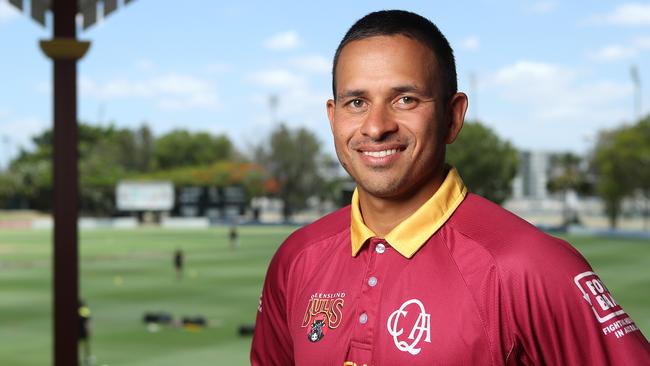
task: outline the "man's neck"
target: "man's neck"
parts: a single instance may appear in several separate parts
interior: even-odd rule
[[[373,196],[359,187],[359,203],[361,212],[365,225],[375,233],[378,237],[385,237],[390,231],[420,208],[440,187],[446,175],[445,171],[421,186],[416,192],[408,195],[395,198],[383,198]]]

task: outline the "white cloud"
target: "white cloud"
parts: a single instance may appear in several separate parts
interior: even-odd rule
[[[33,147],[32,137],[41,133],[52,126],[52,122],[34,116],[18,117],[12,116],[7,112],[0,121],[0,167],[5,167],[19,152],[21,148],[28,149]]]
[[[625,61],[637,56],[644,51],[650,50],[650,36],[640,36],[635,38],[626,44],[616,44],[605,46],[595,51],[587,53],[587,56],[592,60],[600,62],[608,62]]]
[[[472,35],[461,40],[460,44],[461,48],[462,48],[469,51],[477,51],[480,46],[480,41],[478,37],[473,35]]]
[[[143,80],[134,80],[126,78],[111,80],[103,83],[99,83],[89,77],[81,76],[79,80],[80,95],[101,100],[137,98],[152,99],[161,109],[216,108],[219,104],[215,86],[209,82],[192,76],[171,73]]]
[[[511,102],[516,102],[518,106],[528,108],[530,116],[544,121],[570,123],[573,119],[587,120],[591,119],[602,120],[604,116],[610,117],[605,111],[612,108],[615,103],[630,96],[631,90],[629,83],[622,83],[607,81],[590,81],[580,80],[580,74],[576,71],[556,65],[529,61],[522,61],[498,70],[490,81],[492,87],[501,90],[500,94]]]
[[[175,110],[182,110],[196,108],[213,108],[218,106],[218,101],[213,95],[195,93],[183,98],[162,97],[157,101],[156,105],[162,109]]]
[[[279,33],[272,36],[263,43],[266,48],[277,50],[284,49],[290,49],[295,48],[300,45],[300,38],[296,31],[288,31],[286,32]]]
[[[331,96],[331,92],[326,89],[316,89],[307,86],[300,88],[289,88],[276,94],[278,98],[277,110],[274,114],[269,112],[269,94],[258,94],[251,96],[251,100],[256,106],[257,112],[250,121],[250,129],[259,132],[255,134],[246,133],[241,137],[253,143],[256,134],[258,139],[268,135],[277,122],[282,122],[292,127],[305,127],[316,133],[322,144],[322,149],[327,153],[334,154],[330,128],[327,118],[325,103]]]
[[[530,149],[568,149],[576,151],[585,151],[593,141],[586,140],[586,136],[593,135],[595,131],[611,127],[631,117],[630,101],[633,90],[630,82],[594,79],[590,70],[573,69],[561,65],[530,61],[520,61],[497,70],[493,75],[484,78],[482,93],[485,107],[480,118],[491,124],[499,134],[513,141],[517,146]]]
[[[570,71],[558,66],[541,62],[525,61],[521,61],[503,68],[497,71],[493,77],[494,83],[501,85],[518,85],[524,80],[524,84],[530,82],[540,83],[570,78]]]
[[[556,1],[537,1],[529,6],[528,10],[532,13],[539,14],[546,14],[552,12],[556,9],[558,5]]]
[[[307,83],[305,79],[285,69],[275,69],[271,70],[260,71],[249,74],[248,79],[258,84],[269,87],[300,87]]]
[[[255,128],[269,128],[272,121],[281,121],[291,126],[305,126],[316,132],[321,136],[328,136],[329,130],[325,109],[325,103],[331,96],[331,92],[319,83],[319,87],[314,87],[306,75],[285,69],[278,68],[259,71],[248,75],[247,79],[251,82],[258,85],[251,97],[251,102],[257,106],[259,112],[252,122]],[[272,95],[277,97],[277,105],[273,117],[269,113],[269,97]]]
[[[611,12],[607,14],[601,14],[590,17],[587,22],[589,24],[593,24],[597,25],[602,24],[632,26],[646,26],[650,25],[650,3],[627,3],[619,6]]]
[[[636,55],[637,51],[633,48],[628,47],[620,45],[610,45],[602,48],[588,55],[593,60],[603,62],[612,62],[626,60]]]
[[[307,72],[318,73],[327,73],[331,72],[332,65],[331,60],[319,55],[309,55],[301,57],[292,59],[289,63],[293,66]]]
[[[19,17],[20,15],[19,9],[18,9],[11,5],[5,0],[0,0],[0,24],[7,23]]]

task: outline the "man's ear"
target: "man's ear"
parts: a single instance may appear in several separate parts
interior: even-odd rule
[[[449,122],[445,144],[450,144],[454,142],[461,130],[463,125],[465,116],[468,106],[468,99],[466,93],[458,92],[453,95],[448,104]]]
[[[331,129],[333,130],[334,113],[335,109],[336,102],[332,99],[329,99],[326,103],[327,113],[330,124]]]

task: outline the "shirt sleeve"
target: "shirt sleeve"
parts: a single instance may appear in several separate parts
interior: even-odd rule
[[[251,365],[256,366],[278,365],[278,366],[294,365],[292,342],[287,324],[287,315],[288,317],[286,294],[287,296],[288,260],[285,248],[281,247],[272,260],[268,270],[263,288],[257,315],[251,350]]]
[[[617,302],[605,285],[580,254],[567,244],[558,240],[547,247],[544,253],[531,253],[518,263],[517,270],[504,276],[505,288],[510,288],[509,315],[514,326],[513,330],[515,349],[509,357],[508,364],[538,365],[590,365],[595,366],[618,365],[633,366],[650,365],[650,345],[632,319]]]

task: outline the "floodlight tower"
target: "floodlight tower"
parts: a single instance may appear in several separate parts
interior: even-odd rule
[[[6,160],[4,166],[4,170],[8,171],[9,170],[10,162],[10,157],[9,159],[10,153],[10,139],[8,135],[2,135],[2,140],[4,151],[4,155]]]
[[[278,119],[277,114],[279,103],[279,98],[277,94],[271,94],[269,98],[269,106],[271,118],[271,124],[274,125],[278,123]]]
[[[79,13],[83,18],[83,29],[88,28],[96,22],[98,5],[102,1],[104,17],[116,10],[118,5],[118,0],[31,0],[31,17],[44,27],[46,11],[51,11],[53,20],[53,39],[40,41],[41,50],[53,61],[53,197],[54,237],[53,262],[54,366],[78,366],[78,312],[79,290],[78,261],[78,200],[79,186],[78,167],[77,82],[77,61],[83,57],[90,46],[90,42],[78,40],[76,18]],[[9,0],[9,3],[23,11],[23,0]],[[124,0],[125,5],[133,0]]]
[[[470,94],[472,98],[472,104],[471,102],[473,113],[473,115],[474,121],[478,122],[478,85],[477,76],[475,72],[471,72],[469,76],[470,88]]]
[[[630,71],[630,75],[633,83],[635,91],[634,96],[634,119],[641,119],[642,109],[641,102],[642,104],[641,93],[641,81],[639,71],[637,65],[632,65]]]

